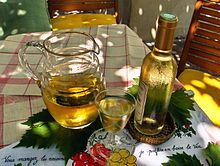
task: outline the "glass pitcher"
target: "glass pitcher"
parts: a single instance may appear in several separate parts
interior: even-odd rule
[[[50,113],[57,122],[64,127],[75,129],[83,128],[91,124],[98,116],[98,112],[94,102],[94,99],[97,93],[105,88],[105,83],[103,75],[100,69],[99,61],[96,55],[99,53],[99,47],[92,36],[82,32],[70,31],[68,32],[54,33],[41,43],[38,41],[32,41],[27,43],[19,52],[19,62],[26,75],[31,76],[37,83],[41,91],[44,102]],[[28,47],[36,47],[43,53],[44,61],[41,73],[32,69],[27,61],[28,54],[26,53]]]

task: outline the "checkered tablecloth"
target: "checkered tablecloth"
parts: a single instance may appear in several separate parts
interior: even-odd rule
[[[18,50],[29,41],[38,40],[42,41],[49,36],[53,32],[43,32],[41,33],[22,34],[18,35],[10,36],[0,45],[0,149],[21,139],[22,133],[23,135],[26,129],[21,123],[26,120],[32,115],[42,110],[45,106],[41,98],[41,94],[40,90],[33,80],[24,74],[18,62]],[[113,25],[101,26],[90,28],[73,29],[76,31],[86,32],[93,36],[102,50],[98,56],[106,79],[106,84],[108,88],[115,87],[130,87],[133,83],[133,78],[138,77],[140,73],[140,66],[145,55],[150,51],[143,43],[136,33],[134,32],[125,25],[119,24],[121,25]],[[41,62],[41,58],[42,54],[36,48],[29,51],[30,56],[29,62],[34,70],[38,70]]]

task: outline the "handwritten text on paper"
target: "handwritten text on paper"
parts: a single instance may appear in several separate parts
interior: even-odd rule
[[[171,147],[162,148],[160,147],[155,147],[154,149],[140,150],[138,157],[141,158],[142,155],[146,153],[147,153],[148,156],[154,155],[158,156],[156,155],[159,155],[160,152],[173,152],[184,151],[192,149],[199,149],[203,148],[202,145],[198,144],[200,143],[196,143],[194,144],[187,144],[186,146],[174,145]]]
[[[45,155],[44,155],[41,157],[31,156],[33,157],[23,157],[15,158],[11,155],[8,155],[4,157],[0,160],[2,160],[6,163],[25,163],[28,165],[26,166],[36,165],[40,162],[38,161],[45,162],[52,161],[56,161],[63,160],[64,162],[64,158],[60,157],[48,157]]]

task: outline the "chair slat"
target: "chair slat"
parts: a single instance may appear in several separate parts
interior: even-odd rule
[[[203,15],[199,15],[198,20],[202,20],[210,23],[215,24],[220,26],[220,20],[218,19],[212,18],[214,17],[210,17]]]
[[[220,41],[215,40],[217,41],[215,41],[209,38],[207,38],[199,36],[195,35],[197,36],[194,36],[193,40],[200,43],[214,47],[218,48],[220,52]]]
[[[188,57],[188,61],[189,61],[194,64],[199,66],[205,69],[215,73],[219,75],[220,75],[220,64],[211,62],[201,58],[198,58],[194,56],[190,56]]]
[[[212,25],[199,21],[198,26],[198,27],[209,30],[215,32],[220,33],[220,27]]]
[[[209,15],[215,17],[219,17],[220,13],[219,12],[214,10],[210,10],[206,8],[201,8],[201,9],[200,13]],[[220,10],[220,9],[219,8],[219,10]]]
[[[220,52],[220,50],[215,48],[213,48],[203,44],[194,42],[191,42],[190,47],[190,48],[194,48],[202,50],[207,50],[205,51],[209,52],[213,54],[217,54],[217,56]]]
[[[216,10],[220,10],[220,3],[206,2],[204,2],[203,5],[203,7]]]
[[[215,39],[220,41],[220,34],[215,33],[203,30],[204,29],[197,29],[196,32],[196,34],[209,37],[210,38],[214,40]]]
[[[189,49],[189,54],[192,55],[196,55],[200,57],[208,59],[212,61],[220,62],[220,55],[215,55],[211,54],[208,52],[206,52],[192,48]]]

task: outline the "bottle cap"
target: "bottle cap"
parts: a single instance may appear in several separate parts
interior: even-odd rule
[[[159,17],[158,24],[158,26],[162,26],[166,28],[176,28],[178,20],[177,16],[171,13],[161,13]]]
[[[177,20],[177,16],[171,13],[161,13],[160,16],[162,18],[169,21],[176,21]]]

